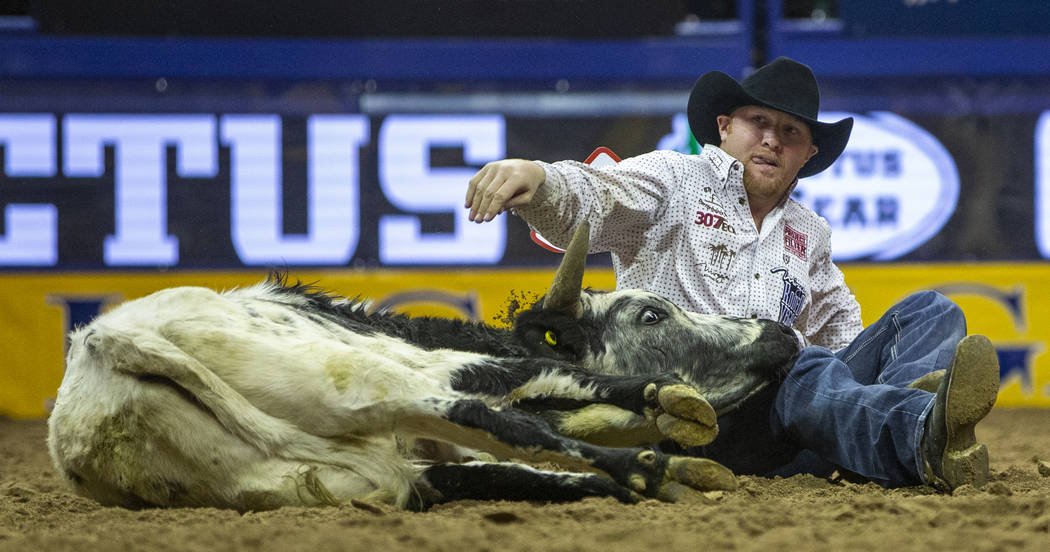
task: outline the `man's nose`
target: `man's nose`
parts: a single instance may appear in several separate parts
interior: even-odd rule
[[[782,144],[777,129],[768,129],[764,132],[763,143],[765,146],[775,151],[779,151]]]

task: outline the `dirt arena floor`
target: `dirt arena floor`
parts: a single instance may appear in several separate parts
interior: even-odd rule
[[[874,485],[838,484],[804,475],[785,479],[742,478],[740,491],[707,493],[703,502],[671,504],[649,501],[629,506],[605,499],[553,505],[499,502],[456,502],[425,513],[412,513],[362,505],[310,509],[294,508],[247,514],[214,509],[130,510],[105,507],[67,492],[56,478],[45,446],[46,422],[0,420],[0,551],[141,551],[378,550],[498,551],[783,550],[951,550],[955,551],[1050,550],[1050,410],[995,410],[979,428],[979,437],[988,444],[992,454],[992,482],[981,490],[964,486],[951,495],[939,495],[922,486],[887,491]]]

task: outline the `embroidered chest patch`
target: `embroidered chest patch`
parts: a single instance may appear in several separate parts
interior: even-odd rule
[[[701,211],[697,210],[694,224],[720,230],[728,233],[735,234],[735,228],[727,222],[725,217],[719,214]]]
[[[788,326],[792,325],[800,314],[807,295],[807,290],[798,279],[790,276],[787,269],[782,267],[771,269],[771,273],[781,273],[783,284],[783,291],[780,303],[780,308],[778,322]]]
[[[784,228],[784,245],[785,251],[792,254],[801,260],[807,261],[807,244],[808,236],[805,234],[796,230],[785,223]]]

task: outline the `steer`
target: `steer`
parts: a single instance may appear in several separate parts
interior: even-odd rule
[[[517,341],[537,328],[520,324],[514,333],[474,323],[367,312],[363,302],[338,298],[273,276],[261,285],[219,293],[201,288],[172,288],[123,304],[72,333],[65,374],[49,424],[49,448],[59,474],[78,492],[106,504],[126,506],[218,506],[246,511],[293,505],[337,504],[357,499],[421,508],[437,502],[460,499],[574,500],[589,496],[610,496],[628,503],[645,496],[673,500],[692,489],[724,489],[736,486],[732,473],[711,460],[666,455],[646,448],[616,448],[580,441],[557,432],[588,437],[640,429],[627,441],[672,439],[685,446],[708,443],[716,434],[716,412],[673,366],[656,375],[625,365],[632,357],[610,353],[626,342],[591,343],[580,365],[534,353],[530,343]],[[679,327],[674,336],[696,351],[723,344],[724,338],[711,340],[711,330],[662,302]],[[731,330],[749,338],[773,335],[778,343],[787,343],[783,333],[767,332],[756,320]],[[555,463],[571,471],[549,472],[496,458]],[[774,381],[780,374],[761,365],[743,383]],[[730,398],[723,408],[748,391],[725,393],[723,378],[717,378],[713,396]],[[587,295],[615,306],[618,294]],[[545,305],[568,280],[556,279]],[[560,415],[544,418],[521,408]],[[537,318],[543,307],[529,311]]]

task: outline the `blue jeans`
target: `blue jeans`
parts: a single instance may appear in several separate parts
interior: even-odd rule
[[[887,487],[922,484],[921,442],[925,421],[934,403],[933,393],[905,387],[915,379],[950,364],[957,344],[966,334],[965,315],[954,303],[938,293],[929,291],[912,294],[888,310],[879,321],[865,329],[849,346],[838,352],[815,346],[805,347],[780,387],[765,390],[733,412],[719,418],[720,434],[714,443],[687,451],[719,461],[738,473],[787,476],[802,472],[825,477],[837,468],[845,468]]]

